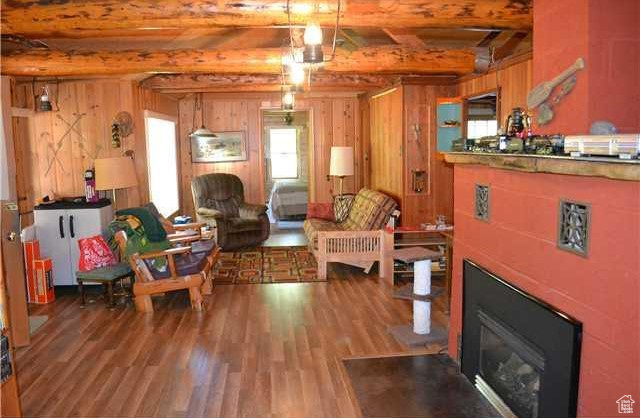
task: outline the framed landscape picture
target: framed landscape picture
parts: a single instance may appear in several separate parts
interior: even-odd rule
[[[192,162],[199,163],[208,163],[227,162],[242,161],[247,160],[247,151],[246,136],[244,131],[235,131],[231,132],[215,132],[216,138],[206,138],[194,136],[191,137],[191,146]]]

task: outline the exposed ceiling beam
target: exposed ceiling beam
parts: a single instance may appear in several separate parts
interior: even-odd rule
[[[351,51],[355,50],[359,48],[368,46],[368,42],[367,39],[359,35],[354,29],[347,28],[343,28],[339,30],[339,35],[347,42],[341,46]]]
[[[477,47],[488,47],[494,39],[498,37],[501,33],[501,31],[490,31],[477,45]]]
[[[222,26],[235,27],[267,27],[287,25],[286,0],[253,0],[237,1],[215,0],[165,0],[160,4],[155,0],[134,0],[41,1],[27,0],[3,1],[0,31],[4,34],[18,34],[34,37],[88,37],[97,35],[108,36],[118,35],[118,31],[152,31],[181,28],[188,29]],[[378,0],[342,0],[341,23],[343,27],[438,28],[466,28],[531,30],[533,22],[532,0],[485,0],[471,2],[467,0],[406,0],[400,1]],[[322,26],[332,26],[335,22],[337,0],[327,0],[314,17]],[[314,3],[309,0],[292,2],[292,24],[305,24]]]
[[[499,60],[504,58],[512,54],[516,48],[520,43],[528,34],[527,32],[516,32],[502,45],[495,49],[493,56],[493,60]]]
[[[161,74],[150,77],[141,84],[147,88],[162,92],[195,92],[205,91],[214,92],[237,91],[280,91],[281,79],[280,74],[174,74],[170,75]],[[312,74],[312,90],[352,90],[361,91],[379,88],[394,84],[401,77],[397,75],[365,74],[346,74],[320,72]]]
[[[395,42],[400,45],[415,48],[426,48],[427,46],[425,42],[415,34],[408,30],[388,28],[384,28],[383,30],[387,36],[388,36]]]
[[[1,67],[1,74],[19,76],[56,76],[111,75],[141,73],[267,73],[278,74],[281,70],[281,60],[282,50],[277,48],[230,50],[162,50],[65,52],[36,50],[25,52],[12,52],[2,56]],[[351,53],[338,49],[334,60],[323,64],[326,72],[358,73],[456,74],[461,75],[473,72],[475,55],[471,50],[416,49],[396,46],[362,48]]]

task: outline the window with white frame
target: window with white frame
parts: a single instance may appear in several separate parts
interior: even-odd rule
[[[269,128],[270,148],[269,153],[270,159],[271,179],[293,179],[298,178],[298,155],[297,132],[297,128]]]
[[[497,120],[493,119],[494,120],[468,120],[467,129],[467,137],[471,139],[484,137],[487,136],[495,136],[497,133]]]
[[[170,117],[157,114],[145,110],[146,141],[150,199],[155,205],[163,216],[167,217],[178,211],[180,206],[179,199],[178,169],[176,131],[176,121]]]

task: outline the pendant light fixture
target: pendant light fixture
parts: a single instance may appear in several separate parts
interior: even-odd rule
[[[289,66],[289,73],[290,83],[296,86],[303,86],[305,79],[305,70],[302,64],[295,62]]]
[[[42,111],[52,111],[52,104],[51,104],[49,96],[50,96],[48,87],[46,84],[42,89],[42,94],[40,95],[39,104],[39,110]]]
[[[324,56],[322,48],[323,36],[321,27],[315,22],[309,21],[306,26],[303,38],[305,46],[303,56],[303,63],[314,64],[322,63],[324,60]]]
[[[201,127],[192,132],[189,136],[190,138],[199,139],[213,139],[219,137],[204,125],[205,115],[203,100],[203,93],[199,93],[200,103]],[[196,96],[194,102],[193,125],[191,126],[195,127],[195,116],[198,105],[198,96]]]
[[[308,20],[304,31],[302,48],[297,48],[294,42],[293,29],[291,18],[292,0],[287,0],[286,6],[289,31],[289,47],[290,51],[287,58],[283,58],[283,65],[285,60],[289,63],[289,75],[291,83],[299,88],[304,84],[305,74],[306,67],[310,71],[325,62],[332,61],[335,57],[336,50],[337,34],[339,30],[341,7],[341,0],[337,0],[336,18],[332,46],[331,54],[329,58],[325,58],[323,50],[323,31],[319,23],[318,15],[320,12],[317,2],[313,8],[316,17]],[[296,53],[302,51],[302,56],[298,57]],[[311,84],[310,75],[309,73],[309,84]],[[301,67],[296,69],[296,64]],[[293,8],[295,11],[296,7],[294,4]]]
[[[293,92],[289,91],[283,91],[282,98],[282,102],[281,100],[283,110],[293,110],[295,105],[295,96]]]

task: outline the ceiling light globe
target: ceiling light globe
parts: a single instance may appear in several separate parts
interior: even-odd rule
[[[291,92],[287,92],[283,94],[282,99],[282,108],[286,110],[291,110],[294,108],[295,98],[294,94]]]
[[[292,105],[294,102],[294,94],[291,92],[286,92],[283,96],[283,103],[286,105]]]
[[[317,23],[313,22],[308,22],[305,29],[304,33],[304,37],[303,37],[305,45],[321,45],[323,40],[323,36],[321,27]]]
[[[290,66],[290,79],[292,84],[303,84],[305,80],[305,72],[303,66],[299,64],[294,64]]]

